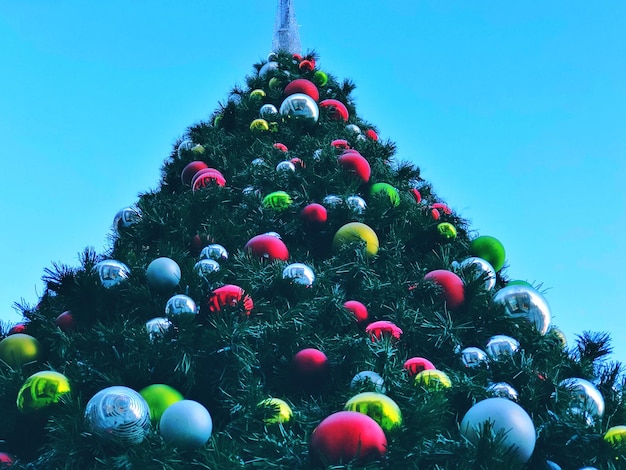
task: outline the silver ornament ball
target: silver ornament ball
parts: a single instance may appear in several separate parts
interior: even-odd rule
[[[569,378],[559,382],[559,387],[565,390],[568,395],[570,412],[574,415],[582,417],[589,426],[595,425],[596,420],[601,419],[604,414],[605,406],[605,401],[600,391],[589,381],[581,378]]]
[[[274,61],[269,61],[261,67],[258,73],[259,78],[260,77],[264,77],[270,73],[271,72],[278,70],[278,63]]]
[[[330,208],[335,208],[340,207],[343,203],[343,199],[340,197],[336,195],[326,195],[322,201],[323,205],[324,205]]]
[[[486,345],[486,351],[492,360],[500,361],[511,358],[518,350],[520,346],[519,342],[514,338],[504,335],[495,335],[489,339]]]
[[[87,403],[84,414],[87,426],[90,431],[104,439],[115,441],[128,445],[141,443],[150,430],[150,412],[148,404],[140,394],[132,389],[124,386],[111,386],[96,393]]]
[[[499,383],[494,383],[488,386],[486,390],[491,396],[496,397],[505,398],[517,402],[519,399],[519,395],[517,391],[509,384],[504,382],[497,382]]]
[[[139,210],[133,207],[126,207],[117,212],[114,218],[113,223],[113,227],[115,231],[119,234],[123,230],[129,228],[130,226],[139,222],[141,218],[141,214]]]
[[[201,279],[208,280],[211,275],[219,271],[220,267],[219,263],[215,260],[211,259],[200,259],[194,266],[194,271]]]
[[[296,121],[311,125],[317,123],[319,116],[319,109],[317,104],[313,98],[303,93],[295,93],[285,98],[280,107],[279,111],[284,121]]]
[[[349,196],[346,200],[346,204],[350,210],[356,214],[362,214],[366,211],[367,205],[365,200],[359,196]]]
[[[276,169],[277,172],[292,172],[292,173],[296,171],[296,166],[290,161],[282,161],[277,164]]]
[[[315,275],[312,269],[308,266],[304,264],[300,263],[293,263],[284,268],[282,275],[283,279],[290,280],[292,284],[296,284],[301,285],[307,287],[311,287],[313,284],[315,279]]]
[[[266,120],[271,120],[275,119],[278,115],[278,109],[272,104],[265,104],[260,107],[259,113],[260,117]]]
[[[465,271],[472,276],[472,279],[477,279],[482,276],[485,280],[484,286],[488,290],[495,288],[496,278],[496,272],[489,262],[480,257],[470,257],[465,259],[459,264],[459,268]]]
[[[349,124],[345,126],[347,131],[356,135],[358,135],[362,133],[361,129],[356,125],[354,124]]]
[[[177,149],[177,153],[179,158],[182,157],[183,152],[187,151],[191,151],[192,149],[195,145],[191,140],[183,140],[179,145]]]
[[[155,340],[164,336],[169,330],[173,326],[169,319],[162,317],[155,317],[155,318],[148,320],[145,325],[146,329],[151,340]]]
[[[223,261],[227,260],[229,256],[227,251],[222,245],[218,244],[210,244],[202,249],[200,256],[203,259],[210,259],[218,261]]]
[[[117,285],[127,280],[130,275],[130,269],[123,263],[119,261],[110,259],[101,261],[96,264],[93,269],[98,273],[101,283],[106,289]]]
[[[386,389],[383,378],[377,373],[373,371],[366,370],[358,373],[352,378],[350,385],[350,390],[361,389],[365,389],[379,393],[385,393]]]
[[[488,357],[486,353],[482,349],[475,347],[468,347],[463,349],[460,353],[462,362],[466,367],[471,368],[485,367],[488,366]]]
[[[195,315],[197,312],[197,306],[194,300],[190,297],[186,295],[182,294],[178,294],[171,297],[167,302],[165,308],[165,312],[166,316],[170,318],[175,317],[182,315]]]
[[[525,318],[535,325],[536,329],[543,335],[547,332],[551,322],[551,313],[549,305],[543,296],[533,288],[523,285],[508,285],[497,292],[493,299],[493,303],[499,305],[503,305],[507,314],[512,317],[521,317]]]

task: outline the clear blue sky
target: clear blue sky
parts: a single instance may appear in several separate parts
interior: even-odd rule
[[[319,68],[357,83],[355,94],[359,115],[379,128],[381,137],[398,143],[398,158],[416,163],[444,201],[469,220],[478,233],[498,237],[507,248],[508,275],[544,285],[555,322],[571,341],[584,330],[612,332],[617,359],[626,361],[626,194],[626,4],[623,0],[527,2],[411,0],[345,2],[296,0],[296,9],[304,49],[315,49],[320,55]],[[220,101],[270,52],[276,2],[218,1],[37,1],[0,0],[0,204],[3,219],[0,243],[0,320],[20,320],[11,305],[22,299],[33,305],[41,292],[43,270],[54,262],[78,265],[77,254],[89,245],[102,252],[116,211],[135,202],[139,193],[158,186],[161,164],[188,126],[208,117]]]

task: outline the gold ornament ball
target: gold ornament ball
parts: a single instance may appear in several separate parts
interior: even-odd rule
[[[250,92],[250,99],[254,101],[259,101],[263,99],[266,95],[265,91],[261,89],[255,89]]]
[[[615,448],[623,448],[626,444],[626,425],[618,425],[610,428],[606,432],[603,437],[604,441],[605,441]]]
[[[446,389],[451,387],[451,380],[445,372],[435,369],[431,370],[425,370],[421,372],[416,375],[414,381],[415,385],[419,385],[429,390],[437,390]]]
[[[447,240],[452,240],[456,238],[457,234],[457,230],[452,224],[447,222],[444,222],[437,225],[437,229],[441,237]]]
[[[355,395],[347,402],[344,408],[345,411],[356,411],[367,415],[376,421],[386,433],[391,432],[399,428],[402,423],[402,415],[400,409],[394,400],[383,394],[372,392],[366,392]]]
[[[13,368],[17,368],[31,362],[37,361],[41,356],[41,347],[39,341],[35,338],[26,334],[19,333],[11,335],[0,341],[0,359]]]
[[[250,130],[255,131],[261,132],[270,130],[269,129],[269,125],[267,121],[263,119],[259,118],[254,120],[253,120],[250,125]]]
[[[357,222],[351,222],[341,227],[334,236],[332,244],[333,249],[337,251],[342,247],[350,243],[357,242],[365,242],[364,253],[368,256],[374,256],[377,254],[379,247],[379,241],[377,236],[373,229],[363,223]]]
[[[172,387],[164,384],[152,384],[142,389],[139,393],[147,403],[149,407],[151,421],[154,424],[158,423],[165,410],[171,405],[184,399],[182,394]]]
[[[41,371],[30,376],[18,392],[17,401],[17,407],[20,412],[25,413],[41,410],[60,401],[61,397],[71,391],[70,385],[68,379],[63,374],[52,371]]]
[[[257,407],[264,412],[263,422],[266,424],[270,424],[289,423],[293,417],[293,413],[289,405],[283,400],[276,398],[268,398],[258,403]]]

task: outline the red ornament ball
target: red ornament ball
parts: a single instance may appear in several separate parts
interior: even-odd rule
[[[285,87],[284,92],[284,96],[289,96],[296,93],[303,93],[311,97],[315,102],[319,101],[319,92],[317,86],[312,82],[308,80],[304,79],[296,79],[291,82]]]
[[[365,133],[366,136],[372,140],[377,141],[379,140],[379,138],[376,132],[372,129],[368,129]]]
[[[413,188],[410,190],[416,202],[417,203],[419,204],[421,202],[422,198],[421,194],[418,189],[414,188]]]
[[[444,203],[433,203],[431,207],[435,209],[439,210],[445,214],[448,215],[452,213],[451,209]]]
[[[311,223],[322,224],[326,222],[328,216],[326,208],[320,204],[316,203],[312,203],[304,207],[301,212],[301,217],[307,222]]]
[[[0,452],[0,468],[4,468],[12,466],[14,462],[14,458],[11,454],[4,452]]]
[[[379,340],[385,337],[395,338],[393,339],[399,340],[403,332],[400,328],[393,323],[389,321],[377,321],[370,324],[366,327],[365,332],[369,334],[373,342],[374,341]]]
[[[193,178],[200,170],[207,169],[208,165],[202,161],[192,161],[184,167],[181,173],[181,178],[183,185],[190,186]]]
[[[315,66],[315,63],[312,61],[308,60],[304,59],[306,60],[301,61],[299,65],[299,69],[305,71],[310,71],[314,70]]]
[[[75,326],[75,321],[70,311],[65,311],[58,316],[55,321],[56,325],[64,332],[69,332],[74,330],[76,325]]]
[[[387,440],[383,430],[377,422],[366,414],[354,411],[339,411],[322,420],[312,433],[309,448],[312,460],[327,465],[336,465],[356,460],[363,462],[380,458],[385,454],[387,446]]]
[[[226,181],[222,173],[215,169],[211,168],[208,168],[201,170],[193,177],[192,182],[192,187],[193,191],[213,185],[217,185],[222,187],[226,185]]]
[[[451,271],[441,269],[428,272],[423,279],[432,281],[443,289],[443,298],[451,309],[457,308],[464,303],[464,284],[460,277]]]
[[[313,348],[307,348],[298,352],[293,358],[291,364],[297,382],[305,388],[316,388],[323,384],[328,377],[329,373],[329,365],[327,355],[320,350]]]
[[[338,157],[338,162],[342,168],[356,175],[364,182],[368,182],[371,175],[371,168],[369,163],[363,156],[356,152],[347,152]]]
[[[208,308],[210,312],[218,312],[227,307],[240,307],[246,315],[249,315],[254,306],[252,298],[240,287],[235,285],[228,284],[212,291],[207,300]]]
[[[252,238],[244,245],[244,250],[254,257],[271,261],[276,260],[281,260],[286,261],[289,256],[289,252],[283,241],[278,237],[266,234],[262,234]]]
[[[319,103],[319,107],[327,110],[330,118],[334,120],[339,120],[348,121],[349,115],[347,108],[344,104],[337,100],[333,99],[326,99]]]
[[[367,308],[364,304],[358,301],[354,300],[350,300],[343,304],[344,308],[353,313],[358,323],[366,322],[369,316]]]
[[[25,334],[27,329],[27,323],[20,322],[12,326],[8,332],[8,335],[18,334],[20,333]]]
[[[288,149],[286,145],[282,143],[274,143],[273,146],[274,148],[283,152],[288,152]]]
[[[403,367],[409,374],[412,377],[425,370],[434,370],[436,369],[433,363],[427,359],[420,357],[414,357],[405,361]]]
[[[349,142],[343,139],[336,139],[331,142],[331,146],[332,146],[337,149],[345,150],[350,148],[350,146]]]

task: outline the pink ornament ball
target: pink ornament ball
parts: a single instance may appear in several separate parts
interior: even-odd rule
[[[371,175],[371,168],[369,163],[363,156],[356,152],[347,152],[338,157],[338,162],[341,167],[347,171],[354,174],[364,182],[368,182]]]
[[[354,315],[358,323],[362,323],[368,320],[369,316],[367,308],[364,304],[358,301],[354,300],[349,300],[344,303],[343,306]]]
[[[327,211],[325,207],[320,204],[314,203],[309,204],[302,209],[301,214],[302,219],[309,223],[322,224],[326,222],[328,217]]]
[[[387,447],[387,440],[383,430],[377,422],[366,414],[354,411],[339,411],[322,420],[312,433],[309,447],[311,459],[315,462],[325,465],[336,465],[348,463],[354,460],[361,462],[371,461],[381,457],[385,454]]]
[[[224,187],[226,183],[226,181],[222,173],[215,169],[211,168],[207,168],[202,170],[201,170],[193,177],[192,182],[192,187],[193,191],[213,185]]]
[[[305,79],[297,79],[292,81],[285,87],[284,92],[284,96],[288,96],[297,93],[303,93],[311,97],[315,102],[319,101],[319,93],[318,89],[316,85],[310,81]]]
[[[366,327],[365,332],[369,334],[373,342],[374,341],[380,340],[386,337],[392,338],[396,340],[399,340],[403,332],[400,328],[393,323],[389,321],[377,321],[370,324]]]
[[[368,129],[365,133],[365,135],[369,138],[374,141],[378,141],[379,139],[378,134],[372,129]]]
[[[208,165],[202,161],[192,161],[184,167],[181,173],[181,178],[183,185],[187,186],[191,186],[193,177],[201,170],[208,168]]]
[[[440,269],[429,272],[425,275],[424,279],[433,282],[442,288],[443,292],[443,297],[449,308],[453,309],[457,308],[463,304],[465,299],[464,294],[464,286],[463,282],[459,276],[452,272],[447,270]]]
[[[305,389],[314,389],[319,387],[324,384],[329,375],[329,365],[327,355],[320,350],[313,348],[307,348],[298,352],[293,358],[291,363],[295,381]]]
[[[346,106],[338,100],[332,99],[326,99],[319,103],[320,109],[325,109],[328,113],[329,117],[334,120],[342,120],[347,122],[349,117],[349,113]]]
[[[244,245],[244,250],[252,256],[256,258],[259,258],[270,261],[277,260],[281,260],[285,261],[289,258],[289,253],[288,249],[282,240],[278,237],[266,234],[262,234],[252,238]]]
[[[432,362],[427,359],[420,357],[414,357],[405,361],[403,367],[409,374],[412,377],[425,370],[435,370],[436,368]]]

